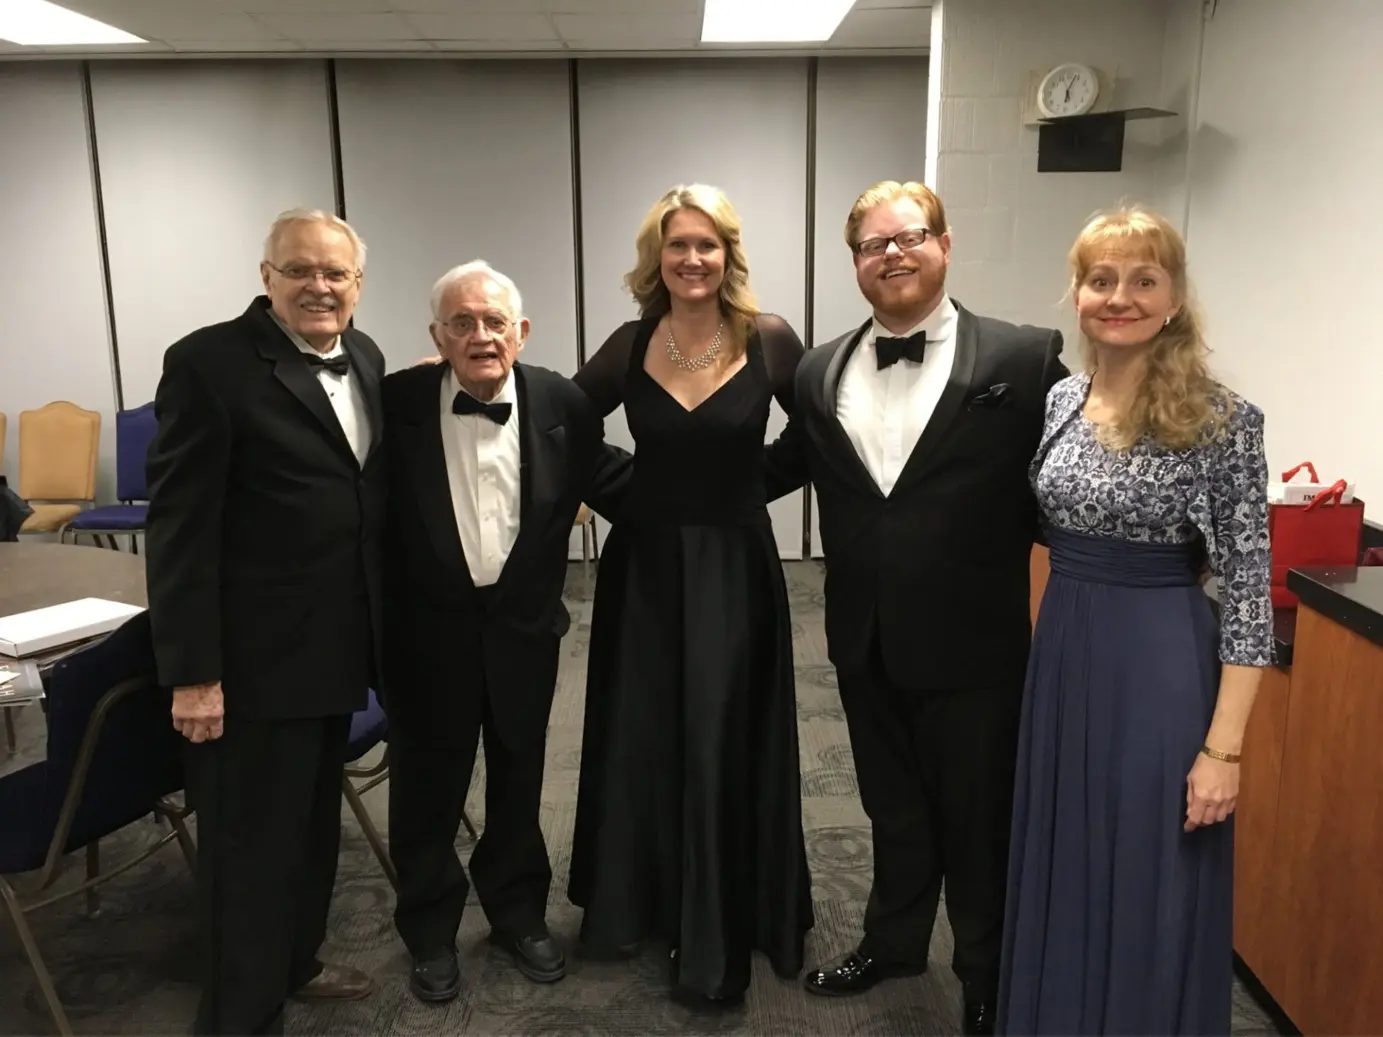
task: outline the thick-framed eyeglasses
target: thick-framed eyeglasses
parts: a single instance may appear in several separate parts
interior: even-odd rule
[[[493,336],[503,336],[516,322],[501,314],[487,314],[480,318],[462,313],[442,323],[449,334],[458,339],[473,336],[483,327]]]
[[[350,285],[361,277],[361,271],[338,268],[316,268],[293,264],[283,267],[268,263],[267,265],[281,276],[290,281],[307,283],[315,280],[319,277],[329,285],[335,287]]]
[[[907,251],[921,247],[929,237],[935,236],[928,228],[917,228],[904,230],[890,237],[878,237],[862,240],[854,246],[855,254],[870,257],[883,255],[887,250],[890,243],[896,244],[900,250]]]

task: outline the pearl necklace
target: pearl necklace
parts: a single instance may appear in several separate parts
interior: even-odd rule
[[[722,344],[723,322],[719,325],[710,345],[700,355],[693,359],[689,359],[681,353],[676,344],[670,321],[666,349],[668,357],[679,368],[691,372],[702,370],[712,364],[716,359],[721,349]]]

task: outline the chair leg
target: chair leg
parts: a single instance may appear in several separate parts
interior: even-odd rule
[[[465,829],[472,842],[478,841],[478,833],[467,813],[463,807],[462,816],[462,822]]]
[[[590,525],[592,544],[592,553],[593,559],[598,565],[600,551],[598,530],[596,516],[593,514],[590,521]]]
[[[169,821],[173,828],[177,842],[191,873],[195,876],[197,872],[197,848],[182,817],[170,816]]]
[[[39,987],[59,1033],[63,1037],[73,1037],[73,1032],[48,971],[12,887],[4,878],[0,876],[0,900],[3,900],[18,934],[21,945],[38,982]]]
[[[9,754],[13,754],[16,750],[17,746],[17,737],[14,716],[16,707],[8,707],[3,710],[5,717],[6,741]]]
[[[386,877],[393,887],[397,888],[397,873],[390,858],[389,853],[377,828],[370,817],[358,793],[348,777],[343,776],[343,794],[357,819],[368,842],[379,861]]]
[[[100,873],[99,839],[94,839],[85,847],[86,867],[86,876],[88,880],[96,879]],[[100,912],[100,905],[99,894],[96,887],[92,886],[85,891],[85,897],[88,917],[93,918]]]

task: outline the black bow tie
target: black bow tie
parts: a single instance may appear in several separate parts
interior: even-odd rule
[[[512,404],[508,402],[492,403],[486,403],[478,400],[463,390],[457,393],[454,399],[452,409],[453,413],[457,415],[481,415],[500,425],[506,424],[511,414]]]
[[[350,358],[344,352],[333,357],[324,357],[316,353],[303,353],[305,358],[310,367],[321,368],[339,376],[344,376],[350,371]]]
[[[905,338],[889,337],[878,337],[875,342],[878,369],[881,370],[891,366],[899,360],[904,358],[915,363],[922,363],[926,342],[925,332],[918,332]]]

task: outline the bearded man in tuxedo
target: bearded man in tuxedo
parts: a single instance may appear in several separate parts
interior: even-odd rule
[[[860,327],[806,354],[795,375],[796,413],[767,456],[775,496],[810,480],[815,490],[826,565],[826,636],[849,729],[863,807],[873,824],[874,878],[858,948],[804,977],[808,992],[831,996],[861,993],[886,978],[922,973],[943,885],[956,948],[951,966],[962,982],[965,1033],[991,1033],[996,1005],[1018,724],[1029,639],[1029,558],[1037,530],[1037,511],[1027,472],[1040,438],[1047,390],[1064,375],[1061,334],[975,315],[950,298],[944,286],[952,245],[941,200],[921,183],[885,181],[861,194],[844,228],[860,289],[874,313]]]

